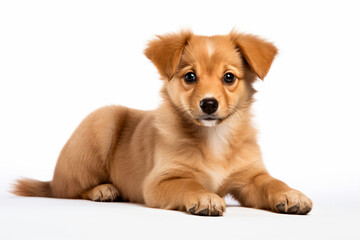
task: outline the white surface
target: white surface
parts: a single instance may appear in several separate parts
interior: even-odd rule
[[[308,216],[300,216],[277,214],[265,211],[234,206],[228,206],[227,211],[223,217],[199,217],[180,212],[148,208],[142,205],[129,203],[100,203],[83,200],[66,200],[39,198],[23,198],[10,196],[0,198],[0,222],[2,227],[0,233],[0,239],[124,239],[249,239],[360,239],[358,228],[360,219],[358,204],[354,206],[326,206],[316,205],[313,211]]]
[[[85,1],[67,0],[61,1],[0,1],[0,239],[49,239],[150,238],[234,237],[248,239],[270,238],[359,239],[360,165],[359,141],[360,131],[359,93],[360,85],[359,68],[360,42],[358,5],[356,1],[214,1]],[[47,181],[51,178],[58,154],[67,139],[86,114],[103,105],[118,104],[141,109],[154,109],[160,102],[158,91],[161,85],[155,69],[142,53],[147,41],[157,34],[175,31],[183,27],[191,27],[195,33],[204,35],[225,34],[235,27],[242,31],[259,35],[275,43],[280,52],[264,82],[259,81],[256,86],[259,91],[254,109],[265,164],[273,175],[307,194],[314,202],[314,209],[309,216],[296,216],[280,215],[258,210],[230,207],[223,218],[200,218],[177,212],[152,209],[137,205],[120,203],[104,204],[79,201],[14,197],[6,193],[10,182],[21,175]]]

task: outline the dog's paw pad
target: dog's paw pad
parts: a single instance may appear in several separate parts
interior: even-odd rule
[[[288,210],[289,213],[297,213],[299,209],[299,206],[297,205],[293,205],[295,206],[291,206]]]
[[[304,208],[300,209],[301,210],[297,213],[300,214],[304,215],[310,212],[312,208],[309,206],[305,206]]]
[[[188,212],[195,215],[204,216],[221,216],[223,215],[223,211],[220,211],[216,209],[209,210],[211,209],[207,208],[196,211],[196,207],[195,206],[193,207],[189,209],[188,208]]]
[[[225,211],[225,203],[224,199],[213,193],[205,193],[207,194],[202,194],[195,200],[197,201],[191,201],[192,203],[187,209],[188,212],[195,215],[204,216],[222,216],[224,211]]]
[[[191,214],[196,214],[196,210],[195,212],[196,208],[196,206],[193,207],[188,210]]]
[[[201,210],[196,214],[203,216],[208,216],[209,214],[209,210],[210,209],[206,208]]]
[[[296,190],[291,190],[286,192],[285,192],[280,195],[276,197],[277,201],[278,202],[273,205],[275,205],[275,209],[274,210],[281,213],[296,214],[306,214],[310,212],[312,208],[312,201],[306,196],[302,193]]]
[[[285,202],[283,202],[278,204],[277,203],[276,207],[278,210],[278,211],[283,213],[284,211],[285,213]]]

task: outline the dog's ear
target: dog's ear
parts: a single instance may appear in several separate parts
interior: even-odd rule
[[[180,60],[181,55],[184,48],[187,43],[193,34],[189,31],[183,31],[176,34],[169,34],[161,36],[157,36],[157,38],[149,42],[147,47],[144,52],[147,58],[151,60],[158,70],[162,78],[169,80],[173,77],[176,68]]]
[[[242,54],[247,62],[250,66],[252,70],[256,73],[259,78],[263,80],[269,70],[271,65],[274,58],[277,53],[277,48],[271,43],[264,40],[253,35],[237,33],[233,31],[229,35],[239,49]]]

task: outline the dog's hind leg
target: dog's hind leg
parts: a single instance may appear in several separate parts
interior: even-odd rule
[[[105,202],[111,202],[116,200],[119,196],[119,192],[115,186],[111,184],[101,184],[87,191],[86,191],[82,194],[82,198],[94,201]]]
[[[127,109],[119,106],[109,106],[97,110],[85,118],[70,138],[62,150],[56,166],[51,186],[52,197],[61,198],[76,198],[105,201],[106,200],[114,200],[120,192],[112,185],[104,183],[111,183],[109,171],[110,163],[118,141],[120,133],[125,121],[127,113]]]

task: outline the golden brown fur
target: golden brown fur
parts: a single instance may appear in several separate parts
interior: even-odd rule
[[[164,101],[159,108],[153,111],[141,111],[119,106],[104,107],[91,113],[77,128],[62,150],[55,169],[53,180],[49,182],[23,179],[18,181],[13,192],[19,195],[64,198],[79,198],[100,201],[112,201],[118,198],[127,201],[143,203],[151,207],[182,210],[199,215],[222,215],[225,210],[224,196],[229,193],[244,206],[267,209],[277,212],[305,214],[311,210],[313,202],[303,194],[269,175],[263,165],[254,127],[251,123],[250,107],[253,101],[254,90],[251,84],[258,78],[264,79],[278,50],[272,44],[255,36],[232,32],[228,35],[207,37],[194,35],[190,32],[160,36],[148,44],[145,54],[156,66],[163,80],[162,96]],[[199,105],[200,100],[210,97],[218,100],[218,108],[210,120]],[[197,77],[195,83],[187,83],[184,79],[185,73],[193,72]],[[225,73],[231,72],[235,77],[235,82],[228,84],[222,80]]]

